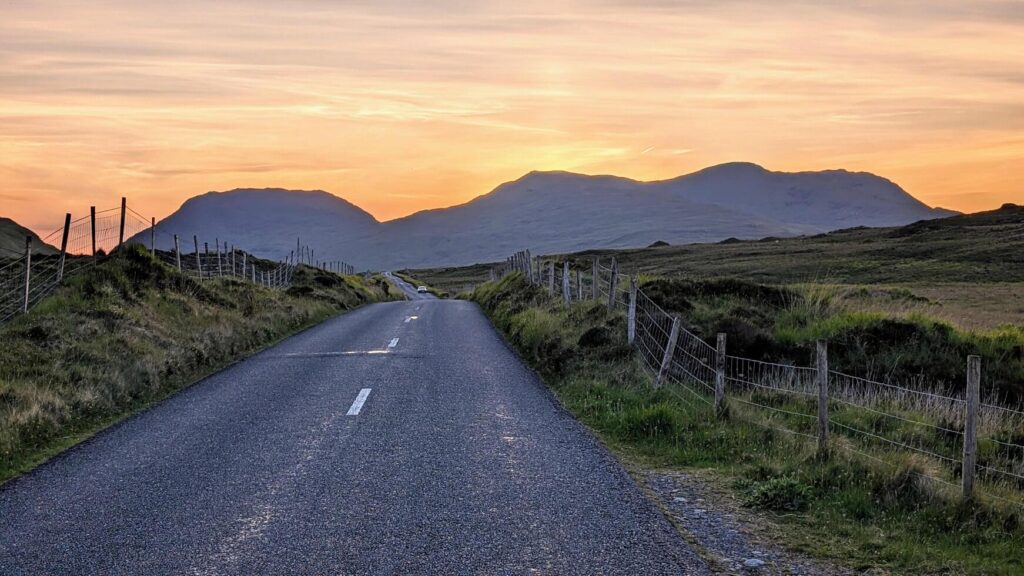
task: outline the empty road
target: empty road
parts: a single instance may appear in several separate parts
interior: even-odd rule
[[[504,343],[475,304],[416,296],[416,300],[370,305],[322,324],[215,375],[103,433],[0,488],[0,574],[704,574],[708,569],[603,447],[565,411]]]

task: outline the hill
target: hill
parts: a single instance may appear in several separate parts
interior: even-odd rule
[[[327,193],[272,189],[213,192],[191,199],[159,225],[162,231],[187,237],[199,232],[202,241],[222,240],[254,247],[256,252],[271,259],[285,257],[298,236],[321,251],[322,260],[345,260],[359,267],[380,269],[435,265],[457,265],[498,259],[526,245],[536,252],[565,252],[594,248],[621,248],[646,246],[658,240],[675,244],[817,233],[853,225],[896,225],[952,215],[949,211],[927,207],[888,180],[869,174],[834,171],[793,173],[772,172],[750,163],[725,164],[669,180],[644,182],[613,176],[591,176],[566,172],[531,172],[465,204],[422,212],[382,223],[349,202]]]
[[[31,230],[21,226],[11,219],[0,217],[0,257],[17,257],[24,254],[26,237],[32,237],[33,254],[42,255],[50,255],[59,253],[58,249],[45,243]]]

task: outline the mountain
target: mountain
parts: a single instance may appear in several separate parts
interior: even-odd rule
[[[58,254],[60,250],[44,243],[33,231],[21,226],[11,219],[0,217],[0,258],[20,257],[25,251],[26,237],[32,237],[33,255],[49,255]]]
[[[161,231],[189,238],[198,231],[201,242],[219,238],[267,257],[282,258],[291,250],[297,236],[314,248],[321,259],[346,261],[359,267],[376,269],[455,265],[503,259],[509,253],[526,247],[539,254],[598,248],[639,247],[661,240],[674,244],[810,234],[854,226],[893,226],[956,214],[924,205],[891,181],[871,174],[836,170],[794,173],[772,172],[754,164],[732,162],[669,180],[644,182],[613,176],[591,176],[566,172],[532,172],[462,205],[425,211],[383,223],[347,201],[322,191],[307,192],[272,189],[213,192],[191,199],[157,226]]]

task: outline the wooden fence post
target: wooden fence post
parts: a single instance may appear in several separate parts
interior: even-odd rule
[[[251,279],[252,283],[256,284],[256,266],[254,261],[254,264],[250,267],[251,269]]]
[[[555,266],[553,260],[549,264],[548,290],[553,294],[555,290]]]
[[[243,251],[242,256],[243,256],[242,261],[241,277],[244,281],[247,277],[247,253]]]
[[[155,257],[155,225],[156,227],[155,217],[151,217],[151,256]]]
[[[179,274],[182,270],[180,247],[179,236],[175,233],[174,238],[176,264]]]
[[[581,271],[578,267],[575,272],[576,279],[577,293],[577,300],[582,302],[583,298],[582,276]]]
[[[93,260],[93,264],[96,265],[96,256],[97,252],[96,247],[96,211],[95,206],[91,206],[90,209],[91,233],[91,247]]]
[[[638,289],[636,275],[630,276],[630,284],[629,299],[627,317],[627,339],[629,345],[633,345],[635,340],[636,330],[636,317]]]
[[[29,308],[31,279],[32,236],[26,236],[25,251],[25,258],[26,262],[25,271],[25,280],[24,293],[23,312],[27,313]]]
[[[194,240],[197,270],[198,276],[201,281],[203,277],[201,256],[199,250],[198,240],[196,235],[194,235]]]
[[[62,280],[64,273],[67,249],[67,245],[69,237],[69,233],[71,221],[71,213],[66,213],[64,228],[62,236],[61,250],[57,276],[58,283]]]
[[[223,278],[223,271],[221,253],[220,247],[219,238],[215,238],[216,251],[217,263],[217,268],[218,276]]]
[[[617,280],[618,271],[616,259],[613,256],[612,261],[609,283],[609,288],[608,311],[610,312],[614,310],[616,300]]]
[[[121,203],[120,218],[119,239],[118,243],[117,248],[121,248],[124,240],[125,225],[126,215],[126,198],[122,196]]]
[[[527,276],[530,284],[536,284],[536,279],[534,275],[533,259],[530,250],[525,250],[525,260],[524,265]]]
[[[673,321],[670,332],[669,337],[663,356],[655,384],[655,387],[661,387],[663,379],[671,364],[676,346],[677,341],[680,328],[680,320],[678,316],[673,316]]]
[[[600,296],[599,293],[599,258],[595,257],[593,261],[592,274],[592,298],[595,300],[599,300]]]
[[[820,457],[827,457],[829,452],[829,421],[828,402],[829,392],[828,388],[829,382],[828,349],[827,342],[819,339],[816,344],[816,353],[818,396],[818,453]]]
[[[976,355],[969,355],[967,363],[967,379],[963,454],[962,463],[962,487],[964,500],[971,500],[973,496],[973,489],[976,472],[977,452],[977,422],[980,399],[981,357]]]
[[[714,407],[716,416],[720,418],[724,416],[725,410],[724,400],[725,396],[726,370],[726,351],[727,337],[725,333],[717,333],[716,362],[715,397]]]
[[[566,305],[571,304],[571,273],[568,261],[563,264],[562,286],[563,298]]]

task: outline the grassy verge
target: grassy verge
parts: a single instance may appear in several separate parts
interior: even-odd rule
[[[414,287],[425,286],[430,294],[431,294],[438,298],[449,298],[450,294],[446,291],[438,289],[430,285],[415,278],[408,273],[408,271],[401,271],[393,273],[397,276]]]
[[[276,291],[228,278],[198,282],[150,258],[146,251],[133,247],[72,279],[26,315],[0,327],[0,481],[7,480],[99,430],[229,364],[301,330],[354,307],[391,297],[388,282],[332,274],[304,267],[297,271],[294,284],[288,291]]]
[[[921,478],[922,473],[941,474],[933,462],[898,453],[877,453],[882,459],[859,458],[842,451],[823,461],[815,456],[813,443],[768,427],[734,403],[726,420],[717,420],[705,406],[670,386],[656,390],[625,340],[625,321],[620,313],[609,314],[603,305],[584,302],[568,308],[514,274],[498,283],[481,285],[472,295],[524,358],[556,392],[565,406],[599,435],[620,457],[642,466],[702,470],[753,508],[785,527],[774,537],[786,545],[860,569],[906,574],[1017,574],[1024,570],[1024,532],[1020,508],[992,503],[963,504],[942,487]],[[706,288],[700,298],[679,287],[663,286],[662,304],[688,308],[699,329],[727,317],[717,315],[736,301],[734,293]],[[799,354],[799,339],[780,317],[763,318],[760,338],[751,337],[748,353],[760,342]],[[795,307],[781,297],[778,315],[799,314],[802,306],[812,306],[813,299]],[[868,425],[873,414],[850,408],[841,416]],[[807,322],[794,324],[817,335],[816,322],[827,322],[828,315],[809,315]],[[753,312],[766,314],[760,306],[727,316],[749,318]],[[857,323],[851,321],[834,321],[836,333]],[[777,399],[750,397],[785,408]],[[772,299],[781,295],[759,294],[751,297]],[[779,348],[765,351],[765,355],[779,353]]]

